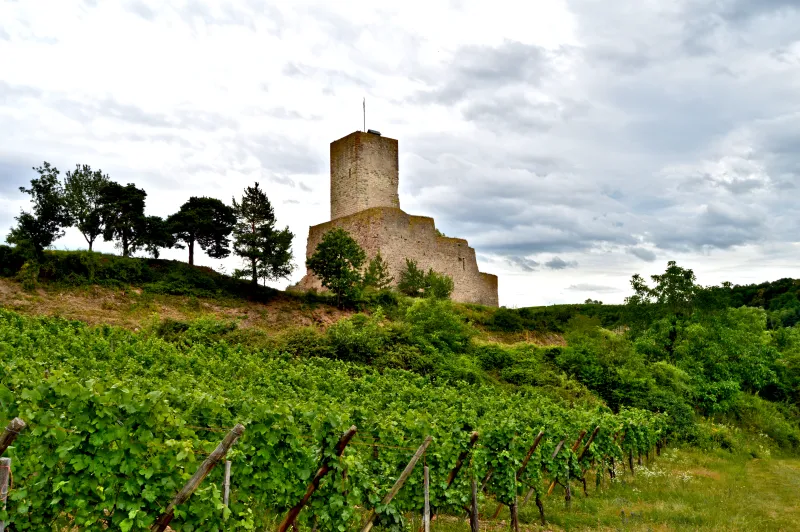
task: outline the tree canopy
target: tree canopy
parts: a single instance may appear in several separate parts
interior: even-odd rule
[[[196,242],[211,258],[226,258],[230,253],[230,235],[236,223],[236,214],[233,208],[214,198],[204,197],[191,197],[187,202],[183,204],[178,212],[170,216],[167,221],[170,231],[176,240],[185,244],[189,252],[188,263],[194,265],[194,246]]]
[[[337,305],[342,306],[343,302],[353,301],[358,296],[359,286],[362,282],[361,269],[366,259],[366,254],[348,232],[340,228],[336,228],[325,233],[312,256],[307,259],[306,264],[307,268],[313,271],[316,276],[320,278],[322,285],[332,291],[337,297]]]
[[[101,196],[102,190],[109,182],[109,177],[100,170],[93,171],[89,165],[76,165],[75,171],[67,171],[64,183],[64,201],[65,207],[75,226],[85,238],[91,251],[95,240],[102,233],[103,229],[101,214]]]
[[[7,238],[8,242],[17,245],[29,255],[35,258],[40,258],[44,250],[51,245],[57,239],[64,235],[64,228],[71,224],[71,219],[64,203],[63,189],[58,178],[60,172],[54,167],[45,161],[42,166],[33,168],[40,176],[32,179],[30,188],[20,187],[20,191],[29,194],[33,203],[32,212],[23,212],[16,218],[18,225],[12,229]]]
[[[288,228],[276,229],[276,222],[273,208],[266,194],[257,182],[252,186],[247,187],[241,201],[233,200],[236,223],[233,229],[234,243],[234,252],[244,260],[246,267],[235,271],[233,276],[250,278],[253,285],[257,285],[259,278],[265,281],[288,277],[294,269],[292,262],[291,245],[294,236]]]
[[[99,202],[101,206],[101,219],[104,226],[103,237],[105,241],[119,240],[118,244],[122,251],[123,256],[128,257],[145,245],[148,225],[144,212],[146,192],[132,184],[123,186],[115,182],[109,182],[102,188]]]

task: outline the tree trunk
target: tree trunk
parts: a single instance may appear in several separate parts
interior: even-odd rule
[[[194,239],[189,239],[188,243],[187,241],[187,245],[189,252],[189,260],[188,264],[191,265],[189,266],[194,265]]]
[[[122,239],[123,253],[123,257],[128,257],[129,255],[129,248],[127,235],[123,232]]]
[[[92,252],[93,250],[93,240],[88,240],[88,248],[89,252]]]

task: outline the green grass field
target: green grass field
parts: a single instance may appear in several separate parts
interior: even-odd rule
[[[563,489],[559,487],[544,501],[547,519],[545,528],[538,524],[538,512],[532,501],[519,512],[523,530],[609,530],[644,531],[668,530],[783,531],[797,530],[800,525],[800,506],[796,503],[800,488],[800,458],[755,458],[731,455],[725,452],[705,453],[692,449],[669,449],[650,463],[636,468],[636,475],[620,471],[616,480],[610,483],[607,474],[599,490],[594,486],[594,477],[590,480],[588,497],[582,494],[577,483],[573,483],[573,496],[570,510],[565,508]],[[451,516],[433,522],[431,529],[435,531],[469,531],[469,522]],[[508,530],[508,512],[505,508],[498,519],[481,521],[481,530]],[[495,503],[487,502],[482,509],[482,515],[494,513]],[[418,517],[410,529],[420,525]]]

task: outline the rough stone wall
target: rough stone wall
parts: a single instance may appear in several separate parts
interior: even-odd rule
[[[427,271],[430,267],[435,271],[451,276],[455,284],[452,296],[453,301],[476,303],[492,306],[499,306],[497,276],[479,272],[474,249],[463,239],[437,236],[433,218],[412,216],[397,208],[374,207],[315,226],[310,227],[306,255],[311,256],[325,233],[338,226],[348,231],[365,251],[370,260],[379,251],[388,264],[395,285],[399,280],[400,272],[405,268],[405,258],[416,260],[419,267]],[[322,288],[320,281],[310,271],[296,287],[301,289]]]
[[[330,169],[331,215],[332,220],[374,207],[390,207],[399,208],[398,182],[399,178],[398,141],[387,137],[358,131],[331,143],[330,148]]]

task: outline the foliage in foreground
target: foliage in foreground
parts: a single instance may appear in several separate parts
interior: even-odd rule
[[[332,461],[333,469],[300,521],[328,530],[356,525],[361,515],[354,509],[378,507],[383,528],[400,530],[404,511],[420,509],[421,471],[418,467],[397,499],[386,508],[378,504],[425,435],[434,437],[426,459],[435,486],[440,486],[475,429],[482,435],[470,464],[450,491],[433,490],[434,505],[457,510],[468,498],[470,476],[483,477],[491,466],[497,471],[489,483],[489,494],[504,501],[533,487],[541,493],[543,471],[565,482],[568,472],[580,472],[593,460],[601,466],[628,453],[647,453],[663,436],[664,418],[638,410],[625,410],[616,415],[604,408],[568,409],[530,392],[504,392],[496,387],[453,382],[438,382],[403,371],[378,371],[351,363],[320,359],[293,359],[276,351],[255,351],[213,340],[218,324],[201,322],[181,334],[181,343],[170,343],[150,334],[137,334],[111,327],[94,328],[58,319],[31,319],[0,310],[0,422],[17,415],[31,424],[10,452],[15,465],[15,485],[5,517],[17,531],[77,525],[84,530],[129,530],[146,528],[232,424],[242,421],[248,429],[231,455],[235,481],[229,510],[222,509],[220,489],[221,471],[215,471],[177,513],[172,525],[176,530],[246,530],[264,526],[299,500],[320,459],[330,457],[339,435],[353,423],[360,432],[341,460]],[[553,461],[550,455],[560,439],[573,439],[579,430],[601,425],[601,435],[582,462],[567,448]],[[519,484],[506,474],[515,471],[540,429],[548,434]],[[620,446],[611,436],[619,431],[626,434]]]

